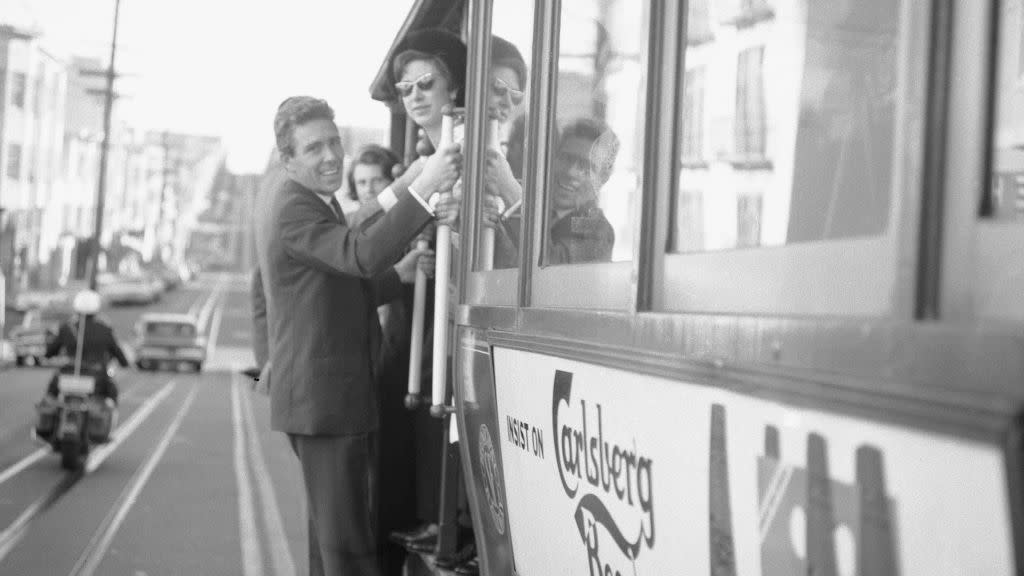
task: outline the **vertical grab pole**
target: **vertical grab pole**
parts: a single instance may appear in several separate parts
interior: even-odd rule
[[[423,340],[427,284],[428,280],[425,272],[417,268],[414,287],[413,314],[412,318],[409,367],[408,373],[407,394],[405,400],[406,409],[415,410],[423,401],[421,394],[422,372]],[[424,230],[416,244],[416,249],[421,250],[429,248],[429,233]],[[421,158],[429,155],[429,141],[421,140],[416,147],[417,152]]]
[[[484,226],[481,231],[480,246],[480,270],[489,271],[493,269],[495,238],[495,229],[489,226]],[[488,123],[488,140],[487,149],[501,153],[500,136],[499,132],[500,122],[497,118],[491,118]],[[487,192],[485,189],[480,197],[482,204]]]
[[[407,394],[405,400],[406,409],[413,410],[418,406],[421,400],[421,373],[423,349],[423,336],[424,328],[427,280],[426,273],[417,267],[415,279],[411,336]],[[425,250],[430,246],[427,239],[419,239],[416,245],[417,250]]]
[[[449,292],[451,259],[451,228],[447,225],[438,225],[436,229],[435,251],[436,255],[435,267],[434,332],[432,366],[432,405],[429,412],[436,417],[443,417],[446,412],[446,402],[448,318]],[[454,117],[451,110],[447,110],[442,118],[442,132],[438,151],[443,150],[454,142]]]

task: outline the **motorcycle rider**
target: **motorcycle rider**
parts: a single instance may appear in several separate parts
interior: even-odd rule
[[[95,379],[94,396],[104,399],[107,406],[112,409],[116,406],[118,398],[117,386],[107,373],[107,366],[112,359],[116,359],[123,368],[129,366],[129,362],[118,342],[112,328],[96,316],[101,307],[102,298],[96,291],[84,290],[75,295],[72,308],[77,315],[61,324],[56,338],[48,344],[45,355],[48,359],[63,353],[73,360],[54,374],[48,386],[45,400],[55,401],[58,394],[58,374],[73,374],[75,370],[75,361],[78,346],[79,322],[84,319],[81,362],[81,374],[91,376]]]

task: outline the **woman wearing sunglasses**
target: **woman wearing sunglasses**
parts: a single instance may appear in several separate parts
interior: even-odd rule
[[[465,45],[456,35],[438,29],[428,29],[410,33],[398,48],[390,64],[395,90],[409,117],[422,131],[432,148],[437,148],[441,139],[443,112],[446,106],[460,107],[464,105],[464,92],[467,54]],[[404,552],[404,547],[397,553],[394,542],[399,542],[407,549],[427,551],[433,550],[437,535],[438,503],[436,496],[440,490],[440,460],[434,456],[440,454],[443,442],[442,429],[426,411],[418,411],[413,415],[415,436],[413,447],[415,466],[415,517],[423,524],[414,530],[391,533],[391,541],[385,544],[384,556],[385,576],[401,574],[401,566],[394,561],[397,555]],[[423,346],[423,375],[429,374],[431,363],[432,314],[427,313],[424,334],[427,339]],[[426,376],[422,393],[429,396],[431,379]],[[458,199],[450,197],[438,203],[458,204]],[[403,457],[382,451],[381,458]]]
[[[507,125],[515,118],[517,109],[523,102],[527,75],[525,62],[518,48],[510,42],[498,36],[492,36],[491,43],[491,73],[490,112],[502,125]]]
[[[495,223],[496,233],[494,257],[492,265],[494,269],[510,268],[518,265],[517,235],[519,223],[517,207],[521,205],[522,187],[519,180],[522,175],[521,154],[513,154],[517,150],[521,150],[524,133],[525,112],[520,110],[524,100],[527,75],[525,62],[518,48],[510,42],[498,36],[491,36],[491,54],[489,115],[497,123],[491,127],[498,132],[499,149],[488,148],[484,173],[484,183],[489,197],[500,199],[498,211],[506,216]]]
[[[437,29],[427,29],[410,34],[393,60],[391,70],[397,80],[395,87],[408,115],[426,134],[432,145],[436,147],[440,143],[443,108],[448,105],[459,107],[464,106],[464,91],[466,67],[466,47],[456,35]]]

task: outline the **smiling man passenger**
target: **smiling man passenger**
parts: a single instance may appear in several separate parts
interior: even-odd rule
[[[378,574],[373,527],[374,503],[369,489],[373,484],[377,422],[373,369],[381,338],[375,307],[399,295],[400,282],[413,282],[420,250],[402,257],[406,247],[434,216],[425,200],[454,183],[461,160],[457,147],[440,150],[425,162],[416,163],[377,198],[386,213],[370,228],[350,228],[334,195],[343,182],[343,152],[332,109],[323,100],[302,96],[283,101],[273,122],[277,144],[287,179],[258,200],[255,225],[258,266],[253,275],[253,300],[256,323],[266,320],[270,374],[271,428],[285,433],[301,465],[308,502],[310,575]],[[439,208],[438,221],[450,224],[457,215],[457,204]]]

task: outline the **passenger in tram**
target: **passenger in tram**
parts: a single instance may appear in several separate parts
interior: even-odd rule
[[[375,225],[358,229],[349,226],[334,195],[343,182],[343,152],[332,109],[323,100],[304,96],[288,98],[278,108],[274,122],[275,137],[287,178],[278,188],[259,198],[255,224],[258,267],[254,272],[254,299],[265,302],[269,356],[274,382],[270,387],[271,427],[286,434],[300,463],[306,491],[309,520],[310,574],[380,574],[373,518],[376,508],[372,486],[376,465],[378,417],[373,376],[380,338],[375,306],[398,295],[402,283],[412,283],[421,250],[402,255],[409,243],[434,217],[445,223],[454,221],[458,210],[430,209],[424,200],[440,189],[448,188],[458,176],[461,157],[455,147],[441,150],[430,159],[409,170],[377,198],[386,212]]]
[[[618,137],[605,123],[594,119],[582,118],[571,123],[563,129],[556,154],[552,184],[549,196],[549,232],[547,244],[547,264],[551,265],[590,262],[606,262],[611,260],[615,239],[614,230],[598,206],[599,192],[611,176],[620,145]]]
[[[487,158],[484,172],[485,200],[489,203],[495,198],[496,215],[492,216],[485,211],[484,226],[497,227],[498,215],[512,212],[506,218],[518,212],[522,199],[522,153],[525,122],[525,114],[520,111],[525,95],[525,87],[528,76],[525,62],[519,50],[510,42],[498,36],[491,36],[490,98],[488,104],[488,113],[491,118],[497,120],[497,124],[489,127],[498,131],[499,150],[490,145],[486,151]],[[517,267],[517,251],[496,243],[493,267],[499,269]]]
[[[379,507],[376,527],[381,564],[384,576],[401,576],[406,554],[405,549],[386,537],[394,530],[410,530],[417,522],[415,504],[416,483],[414,415],[409,413],[404,404],[408,374],[411,312],[411,299],[402,298],[377,306],[382,338],[376,373],[380,422],[380,448],[377,484]],[[349,175],[349,196],[363,207],[378,205],[377,197],[394,179],[393,175],[401,169],[400,158],[389,149],[378,145],[367,145],[357,154]],[[433,257],[423,256],[420,261],[429,276],[433,276]],[[380,218],[370,217],[365,223],[372,226]]]
[[[620,145],[618,137],[603,121],[589,118],[579,118],[569,123],[560,134],[555,154],[549,194],[548,225],[544,264],[552,265],[610,261],[615,241],[614,230],[598,205],[599,192],[611,176]],[[500,221],[496,238],[496,260],[501,253],[505,259],[518,252],[520,223],[517,215]]]
[[[395,86],[411,120],[424,130],[432,145],[436,147],[440,142],[444,107],[448,106],[463,107],[467,55],[464,43],[455,35],[441,29],[428,29],[411,33],[399,48],[392,62],[392,72],[397,80]]]
[[[350,199],[365,204],[376,201],[376,197],[389,185],[393,182],[395,169],[400,166],[400,158],[391,150],[383,146],[370,144],[363,147],[356,156],[349,174],[349,193]]]
[[[396,81],[395,87],[409,117],[424,132],[430,148],[438,146],[441,140],[444,111],[447,106],[464,107],[464,95],[467,53],[465,45],[455,34],[439,29],[426,29],[409,34],[396,51],[390,67]],[[412,550],[433,553],[438,533],[436,522],[440,514],[438,498],[440,490],[440,457],[443,449],[457,449],[454,445],[444,446],[438,421],[431,419],[417,421],[417,454],[426,454],[427,458],[417,458],[417,515],[424,524],[415,530],[391,534],[393,539]],[[433,316],[428,309],[423,350],[423,394],[430,394],[432,352],[430,320]],[[487,203],[487,213],[496,218],[497,207],[492,198]],[[454,559],[437,558],[438,562],[458,562],[466,558],[458,553]],[[446,202],[459,202],[459,198],[453,194]],[[464,519],[465,531],[470,532],[470,522]]]
[[[491,36],[491,89],[489,103],[489,112],[494,117],[504,126],[511,127],[511,122],[517,117],[519,109],[524,100],[527,77],[526,65],[521,53],[514,44],[498,36]],[[507,139],[502,139],[502,145],[506,147],[503,151],[507,153]]]
[[[356,210],[346,210],[345,216],[350,225],[357,228],[376,221],[383,212],[377,198],[394,180],[402,168],[398,155],[386,147],[371,144],[363,147],[357,154],[348,176],[348,199],[355,204]]]

